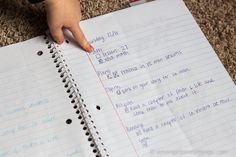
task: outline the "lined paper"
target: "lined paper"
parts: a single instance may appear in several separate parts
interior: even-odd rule
[[[235,156],[236,134],[236,113],[236,88],[214,51],[206,39],[183,2],[179,0],[158,0],[153,2],[112,13],[85,21],[81,23],[87,37],[95,48],[95,53],[87,54],[78,48],[68,32],[68,39],[71,43],[63,44],[60,48],[77,83],[83,97],[99,131],[102,141],[107,149],[108,154],[113,157],[117,156],[143,156],[147,157],[164,156]],[[96,106],[101,106],[100,110],[96,110]]]
[[[62,157],[93,156],[91,149],[82,129],[82,127],[77,119],[75,112],[62,83],[52,58],[42,36],[24,42],[9,46],[0,49],[0,124],[0,157],[25,157],[29,156],[40,157]],[[69,118],[73,120],[72,124],[68,125],[64,122]],[[36,55],[38,51],[42,51],[44,53],[40,56]]]

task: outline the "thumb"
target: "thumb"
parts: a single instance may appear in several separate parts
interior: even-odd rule
[[[57,42],[58,44],[62,44],[64,40],[64,35],[61,27],[51,27],[49,28],[52,36],[56,43]]]
[[[83,32],[79,25],[80,24],[76,24],[69,28],[69,29],[72,33],[76,41],[85,51],[90,52],[94,51],[94,49],[90,44],[85,37]]]

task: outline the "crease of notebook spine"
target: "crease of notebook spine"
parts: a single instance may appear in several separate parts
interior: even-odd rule
[[[101,137],[100,137],[95,124],[94,123],[93,119],[87,108],[82,95],[81,94],[79,90],[79,88],[75,82],[66,62],[59,48],[59,46],[53,43],[47,32],[44,36],[45,41],[45,45],[46,43],[48,48],[55,66],[56,67],[65,89],[65,91],[68,95],[68,99],[70,99],[71,103],[71,108],[72,106],[75,111],[75,113],[78,118],[80,125],[82,125],[83,131],[84,131],[84,135],[87,136],[88,143],[90,144],[91,150],[92,151],[93,151],[95,157],[109,157],[109,155]]]
[[[129,0],[130,6],[133,6],[141,4],[152,1],[154,0]]]

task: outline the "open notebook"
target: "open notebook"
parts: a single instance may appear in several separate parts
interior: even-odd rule
[[[95,48],[95,53],[87,54],[77,46],[68,32],[66,36],[67,40],[63,45],[54,44],[48,36],[40,36],[24,42],[1,48],[0,55],[0,157],[91,157],[95,156],[110,157],[157,157],[161,156],[176,157],[189,156],[187,157],[217,156],[232,157],[236,155],[236,88],[229,76],[183,2],[179,0],[159,0],[80,22],[87,37]]]

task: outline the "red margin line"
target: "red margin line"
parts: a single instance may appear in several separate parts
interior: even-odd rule
[[[123,121],[122,122],[120,115],[119,117],[118,111],[117,111],[111,98],[105,89],[105,87],[101,79],[98,75],[95,67],[89,55],[86,53],[87,57],[88,57],[89,61],[91,64],[95,73],[96,73],[96,75],[98,78],[108,98],[113,107],[113,109],[114,109],[117,116],[123,128],[125,133],[129,140],[137,156],[138,157],[139,157],[138,153],[132,141],[130,136],[128,134],[125,128]]]

